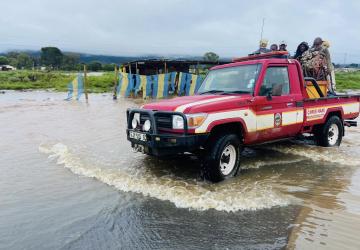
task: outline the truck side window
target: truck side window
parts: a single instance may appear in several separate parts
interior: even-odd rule
[[[289,94],[289,83],[288,68],[285,66],[279,66],[275,67],[268,67],[262,84],[260,90],[259,95],[261,96],[265,96],[270,92],[271,92],[273,96],[278,96],[285,95]]]

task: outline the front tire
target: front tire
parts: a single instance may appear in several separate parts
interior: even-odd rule
[[[315,136],[316,136],[317,144],[320,146],[327,147],[331,147],[340,146],[342,140],[344,127],[343,126],[341,119],[337,116],[331,116],[323,126],[319,128]]]
[[[216,136],[209,144],[207,150],[207,154],[205,158],[204,163],[205,178],[212,182],[219,182],[234,176],[238,173],[240,166],[240,156],[242,144],[238,136],[234,134],[227,134]]]

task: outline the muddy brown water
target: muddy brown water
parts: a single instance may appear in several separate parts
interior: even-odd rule
[[[125,135],[125,109],[141,105],[131,100],[112,101],[110,95],[90,95],[90,103],[62,101],[66,94],[40,91],[28,92],[7,92],[0,96],[0,249],[238,249],[360,249],[360,128],[348,129],[341,148],[320,148],[298,141],[247,149],[243,152],[242,169],[240,176],[218,184],[210,184],[201,179],[198,159],[190,155],[163,160],[158,160],[132,151]]]

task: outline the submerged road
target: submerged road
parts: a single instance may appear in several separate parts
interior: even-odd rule
[[[189,155],[165,160],[158,160],[132,151],[125,135],[126,117],[125,112],[127,108],[140,105],[137,101],[123,99],[113,102],[110,95],[92,94],[89,103],[62,101],[67,94],[41,91],[27,92],[8,92],[0,96],[0,249],[227,249],[359,249],[360,215],[360,128],[347,129],[341,148],[320,148],[298,141],[248,149],[243,152],[241,175],[219,184],[210,184],[201,179],[198,159]]]

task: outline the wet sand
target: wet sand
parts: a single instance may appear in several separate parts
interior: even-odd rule
[[[357,240],[360,224],[360,128],[348,128],[341,148],[320,148],[298,141],[247,149],[243,152],[242,169],[240,176],[218,184],[212,184],[204,181],[201,176],[198,159],[189,155],[165,160],[158,160],[132,151],[125,135],[125,109],[140,105],[139,101],[121,99],[114,102],[110,95],[92,94],[89,102],[64,102],[66,94],[47,92],[9,92],[0,95],[0,153],[0,249],[87,249],[106,248],[219,249],[229,248],[266,249],[292,248],[305,249],[359,249],[360,244]]]

